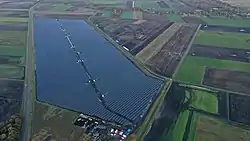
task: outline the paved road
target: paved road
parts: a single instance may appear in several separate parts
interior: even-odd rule
[[[34,72],[33,53],[33,13],[33,9],[32,7],[29,11],[29,15],[28,34],[27,41],[26,60],[26,66],[25,71],[26,75],[25,80],[25,85],[23,101],[23,114],[24,118],[23,125],[23,129],[22,141],[29,141],[30,139],[30,130],[32,106],[32,100],[31,98],[33,93],[34,83]]]

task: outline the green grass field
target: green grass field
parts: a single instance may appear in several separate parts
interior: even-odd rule
[[[175,126],[172,132],[172,141],[182,141],[183,136],[185,132],[186,126],[188,119],[189,115],[189,111],[187,110],[186,110],[181,113],[180,114],[177,121],[176,122]]]
[[[187,56],[181,65],[177,73],[174,77],[177,80],[188,82],[192,83],[201,84],[202,79],[205,71],[205,66],[209,67],[224,68],[236,70],[246,72],[250,72],[250,63],[241,62],[225,60],[212,59],[208,58],[193,56]]]
[[[191,106],[195,108],[203,110],[207,112],[217,114],[218,112],[218,99],[216,94],[214,93],[209,92],[200,90],[195,90],[193,89],[191,93],[191,99],[192,97],[190,105]]]
[[[102,15],[105,17],[111,17],[112,13],[112,11],[104,10],[100,12],[104,14]]]
[[[28,32],[24,31],[1,31],[0,34],[0,45],[9,46],[14,46],[21,47],[26,45],[26,33]]]
[[[56,4],[54,8],[53,7],[53,11],[60,12],[65,11],[74,6],[70,5],[60,4]]]
[[[121,18],[132,19],[133,17],[133,12],[131,11],[127,11],[123,12],[123,14],[121,16]]]
[[[156,3],[158,2],[154,1],[151,1],[153,2],[142,2],[140,3],[141,7],[142,8],[146,9],[149,8],[153,8],[157,9],[161,7]],[[138,4],[137,2],[136,4]]]
[[[19,79],[23,77],[24,77],[24,68],[16,66],[8,65],[0,65],[0,78],[10,78]]]
[[[187,141],[194,141],[195,137],[195,135],[197,124],[198,116],[199,114],[195,112],[194,111],[193,116],[191,122],[190,128]]]
[[[25,56],[26,48],[24,47],[18,47],[4,46],[0,46],[0,55],[9,56]]]
[[[167,16],[167,20],[168,19],[171,21],[176,22],[185,23],[185,22],[181,17],[180,15],[172,14],[168,14]]]
[[[225,32],[213,31],[206,31],[200,30],[196,36],[195,41],[194,39],[194,44],[212,45],[217,46],[232,48],[237,48],[250,49],[250,34],[238,33]],[[249,40],[248,42],[246,41]]]
[[[0,17],[0,22],[14,22],[12,23],[18,22],[23,23],[24,22],[28,22],[28,18],[24,18],[10,17]]]
[[[242,19],[233,20],[233,19],[217,18],[200,18],[209,25],[221,25],[226,26],[241,27],[250,27],[250,20]]]

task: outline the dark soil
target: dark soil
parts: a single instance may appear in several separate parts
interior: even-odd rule
[[[24,85],[23,87],[24,82],[23,81],[19,81],[5,80],[0,80],[0,97],[9,98],[19,100],[21,100],[23,91],[23,89]]]
[[[17,17],[24,18],[28,18],[28,12],[26,11],[11,11],[7,10],[5,11],[1,11],[0,14],[1,17]]]
[[[203,30],[212,30],[216,31],[231,32],[235,32],[246,33],[250,33],[250,28],[242,27],[232,27],[224,26],[210,25],[202,25],[200,29]]]
[[[21,59],[20,61],[21,57],[15,56],[1,56],[0,54],[0,64],[7,64],[16,65],[20,65],[21,63]]]
[[[238,95],[234,94],[230,94],[229,96],[230,106],[230,120],[241,123],[245,124],[250,125],[250,97],[246,96]]]
[[[250,48],[249,50],[243,49],[229,48],[225,48],[213,46],[205,45],[199,45],[195,44],[197,45],[193,45],[189,52],[189,55],[196,56],[211,58],[213,58],[225,60],[239,61],[244,62],[250,62]]]
[[[205,74],[203,80],[203,84],[206,85],[214,87],[228,90],[238,92],[249,94],[250,94],[250,73],[236,71],[225,69],[207,68],[206,69]]]
[[[20,112],[21,102],[14,99],[11,99],[0,97],[0,124],[3,121],[7,120],[10,116],[18,114],[20,114]]]
[[[7,30],[20,31],[27,31],[28,27],[27,25],[21,25],[15,24],[17,25],[1,25],[0,23],[0,30]]]
[[[227,104],[228,106],[227,99],[227,93],[223,92],[219,92],[218,95],[218,111],[219,115],[223,118],[227,118],[228,116],[227,110],[228,112],[227,107],[228,109]]]

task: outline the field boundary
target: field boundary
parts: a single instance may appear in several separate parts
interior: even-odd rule
[[[206,85],[200,84],[196,84],[184,81],[179,80],[175,80],[175,82],[177,82],[183,85],[183,84],[187,86],[194,87],[194,88],[197,87],[202,88],[203,86],[203,89],[215,90],[228,93],[231,93],[244,96],[248,96],[248,97],[250,96],[244,93],[236,92],[228,90],[218,88],[212,87]]]
[[[204,85],[203,84],[204,78],[206,73],[206,69],[210,67],[206,66],[203,66],[204,70],[202,74],[202,76],[200,84]]]
[[[173,72],[172,78],[174,79],[177,74],[178,71],[183,62],[186,58],[186,57],[188,54],[188,53],[190,50],[195,39],[197,34],[198,34],[198,33],[200,29],[201,25],[200,23],[196,30],[194,34],[193,35],[193,36],[190,42],[189,43],[188,47],[182,57],[180,61],[175,69],[174,74]]]

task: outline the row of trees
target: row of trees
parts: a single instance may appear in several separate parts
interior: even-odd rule
[[[21,118],[22,117],[14,115],[12,116],[6,121],[2,123],[0,123],[0,141],[19,141],[20,136],[21,124],[22,123]]]

